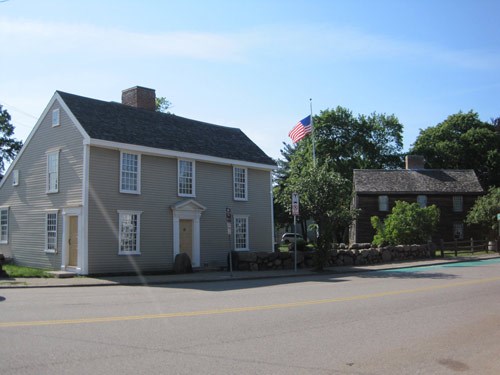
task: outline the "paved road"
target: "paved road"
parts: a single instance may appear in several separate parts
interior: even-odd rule
[[[328,275],[262,280],[233,281],[148,287],[130,286],[29,289],[0,289],[0,374],[327,374],[500,374],[500,260],[493,260],[452,266],[440,266],[335,276]]]

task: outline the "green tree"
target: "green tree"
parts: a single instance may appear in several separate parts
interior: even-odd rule
[[[156,111],[158,112],[167,113],[171,113],[167,110],[172,107],[172,103],[169,101],[164,97],[156,97],[155,101],[156,105]]]
[[[5,170],[5,163],[13,160],[23,145],[22,141],[19,141],[13,138],[14,132],[14,127],[11,122],[11,117],[7,110],[3,108],[0,103],[0,174]]]
[[[490,238],[495,238],[498,234],[498,230],[499,223],[496,215],[500,213],[500,187],[493,188],[492,186],[487,194],[477,199],[474,205],[467,215],[466,222],[469,225],[477,225],[481,226],[486,236]]]
[[[352,180],[353,169],[391,169],[403,166],[402,149],[403,145],[402,136],[403,127],[395,115],[390,115],[373,113],[367,116],[363,115],[354,116],[352,112],[345,108],[338,106],[335,110],[328,109],[320,112],[319,116],[314,117],[316,149],[317,159],[329,158],[333,161],[334,170],[338,172],[345,178]],[[312,140],[308,138],[307,146],[309,149]]]
[[[344,178],[338,173],[334,171],[330,161],[326,161],[316,167],[309,162],[300,170],[292,169],[283,192],[283,197],[291,197],[292,192],[298,192],[300,199],[300,210],[303,217],[312,218],[317,225],[318,231],[316,259],[316,269],[322,269],[326,263],[332,243],[335,239],[336,235],[349,225],[353,218],[354,214],[350,209],[351,181]],[[289,204],[290,198],[285,201]]]
[[[498,131],[498,120],[494,120],[490,123],[481,121],[476,112],[470,111],[466,113],[460,112],[450,116],[444,121],[435,126],[421,131],[410,151],[411,153],[425,156],[427,167],[435,169],[474,169],[483,187],[500,186],[500,131]]]
[[[316,163],[319,168],[329,168],[329,171],[337,173],[339,177],[351,183],[354,169],[371,168],[394,168],[402,166],[402,126],[394,115],[376,114],[355,116],[347,108],[337,107],[336,109],[321,111],[319,116],[314,116],[314,137],[316,148]],[[276,213],[288,213],[288,220],[291,220],[290,210],[291,190],[289,185],[305,177],[313,167],[312,146],[313,137],[309,136],[299,142],[295,147],[287,144],[281,151],[283,158],[278,160],[278,169],[274,175],[275,181],[274,190]],[[351,201],[351,192],[349,184],[349,189],[333,190],[332,194],[342,195],[337,197],[336,202],[342,202],[342,206],[348,206]],[[347,241],[349,221],[343,221],[343,227],[337,227],[336,231],[333,236],[336,241]],[[301,205],[301,218],[308,219],[314,217],[310,207]],[[286,216],[281,214],[279,221],[286,222]],[[305,229],[305,220],[300,220],[303,230]]]
[[[373,242],[376,245],[422,244],[427,242],[431,235],[436,231],[440,216],[439,209],[434,205],[423,208],[420,207],[418,203],[410,203],[402,201],[396,201],[391,212],[382,223],[380,218],[376,216],[371,217],[371,223],[376,232]]]

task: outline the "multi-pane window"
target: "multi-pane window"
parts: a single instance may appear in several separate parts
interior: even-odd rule
[[[53,193],[58,192],[59,185],[58,183],[59,161],[59,151],[55,151],[47,154],[47,193]]]
[[[417,202],[421,208],[423,208],[427,207],[427,196],[425,195],[418,195],[417,198]]]
[[[140,155],[122,152],[121,155],[121,162],[120,185],[120,192],[129,193],[140,193]]]
[[[178,160],[178,194],[181,196],[195,196],[195,169],[193,161],[185,160]]]
[[[453,233],[454,239],[458,240],[462,240],[464,237],[464,227],[463,223],[459,222],[457,222],[453,224]]]
[[[234,200],[247,200],[247,168],[233,167],[234,193]]]
[[[140,254],[140,218],[141,212],[129,211],[119,211],[119,254],[125,255],[126,254]]]
[[[12,185],[14,186],[18,186],[19,184],[19,170],[13,170],[12,181]]]
[[[453,196],[453,211],[456,212],[462,212],[463,210],[463,196]]]
[[[46,213],[46,252],[55,252],[57,249],[57,212]]]
[[[52,127],[55,127],[60,125],[60,110],[57,108],[52,111]]]
[[[9,209],[7,208],[0,208],[0,243],[4,244],[8,243],[8,219]]]
[[[382,195],[378,197],[378,201],[379,211],[389,211],[389,199],[387,195]]]
[[[248,240],[249,242],[248,223],[248,216],[240,216],[234,215],[234,228],[235,228],[234,232],[235,250],[249,250],[249,245]]]

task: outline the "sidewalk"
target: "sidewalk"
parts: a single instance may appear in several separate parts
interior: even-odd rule
[[[159,275],[92,277],[52,278],[0,278],[0,289],[11,288],[36,288],[59,287],[98,286],[131,285],[161,285],[186,283],[262,279],[292,277],[300,277],[325,274],[336,275],[414,267],[421,267],[469,261],[473,261],[500,258],[498,253],[472,257],[460,257],[448,259],[439,258],[426,260],[409,261],[385,264],[358,266],[346,266],[328,267],[322,272],[316,272],[311,269],[285,270],[253,271],[236,271],[232,273],[225,271],[202,271],[189,274],[171,274]]]

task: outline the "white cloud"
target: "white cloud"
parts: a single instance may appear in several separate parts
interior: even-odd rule
[[[500,56],[479,51],[463,50],[456,50],[432,44],[391,38],[383,35],[371,34],[355,28],[341,28],[328,25],[275,25],[228,33],[217,33],[181,31],[157,33],[144,33],[84,24],[48,23],[38,21],[0,18],[0,31],[3,47],[12,54],[49,54],[55,51],[71,53],[76,52],[86,53],[103,58],[116,58],[137,56],[146,57],[175,57],[218,62],[234,62],[238,63],[250,61],[262,55],[275,59],[326,59],[330,61],[352,61],[369,59],[410,61],[419,65],[437,64],[446,66],[470,69],[483,69],[496,68],[500,62]]]
[[[176,32],[152,34],[126,31],[114,28],[106,28],[84,24],[47,23],[29,20],[13,20],[0,18],[0,32],[4,43],[12,53],[24,54],[28,49],[31,56],[34,52],[46,54],[56,50],[63,52],[81,51],[84,53],[89,50],[93,55],[97,54],[102,57],[125,57],[134,55],[146,57],[157,56],[173,56],[216,61],[238,61],[241,57],[240,48],[233,38],[221,34],[188,32]]]

